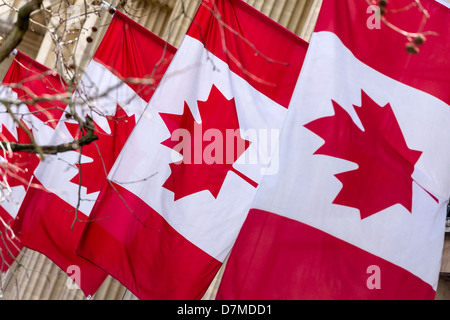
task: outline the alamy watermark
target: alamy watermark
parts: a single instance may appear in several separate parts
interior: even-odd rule
[[[173,163],[180,164],[193,164],[216,165],[226,164],[231,165],[235,164],[240,165],[254,165],[258,166],[261,174],[271,175],[278,173],[279,163],[279,159],[277,150],[279,141],[280,129],[250,129],[246,130],[236,129],[226,129],[225,133],[221,130],[212,128],[202,131],[201,125],[195,127],[193,132],[186,129],[180,128],[173,131],[170,140],[174,142],[178,142],[172,149],[171,159]]]
[[[81,270],[79,266],[75,265],[70,265],[66,270],[66,272],[69,277],[66,282],[66,287],[69,289],[78,289],[80,288],[81,280]]]
[[[371,275],[367,278],[366,285],[369,290],[380,289],[381,289],[381,270],[379,266],[375,265],[369,265],[366,271],[368,275],[369,274]]]
[[[367,9],[367,14],[371,14],[368,18],[366,22],[366,24],[367,28],[371,30],[374,29],[381,29],[381,10],[380,6],[376,5],[370,5]]]

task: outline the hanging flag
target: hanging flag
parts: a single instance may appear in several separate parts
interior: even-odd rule
[[[450,62],[446,56],[450,39],[450,10],[433,0],[390,0],[382,15],[374,16],[381,9],[364,0],[347,1],[345,5],[339,0],[325,0],[308,51],[280,138],[278,172],[274,175],[264,177],[246,221],[230,255],[218,293],[218,299],[433,299],[437,287],[445,228],[445,210],[450,194],[450,151],[444,146],[450,138],[450,92],[448,84],[450,77]],[[420,51],[412,54],[412,40]],[[421,46],[418,38],[427,39]]]
[[[32,143],[30,135],[37,144],[44,145],[48,143],[65,108],[64,102],[60,101],[66,93],[66,86],[63,79],[55,71],[51,70],[19,51],[15,50],[13,60],[3,80],[0,90],[1,99],[5,102],[0,105],[1,110],[0,117],[0,140],[15,143],[28,144]],[[37,154],[22,152],[12,152],[5,147],[0,150],[1,163],[0,170],[1,189],[0,216],[0,272],[6,272],[22,248],[21,244],[12,232],[11,227],[20,207],[32,177],[33,172],[39,163],[39,158]],[[10,110],[21,123],[23,127],[16,123],[6,107],[6,102],[10,102]]]
[[[302,64],[300,57],[305,54],[307,46],[305,42],[242,1],[207,0],[203,1],[184,39],[144,114],[140,119],[108,177],[110,183],[104,187],[93,211],[92,221],[86,227],[77,252],[82,256],[92,261],[117,279],[140,299],[200,299],[229,252],[243,222],[272,152],[269,143],[275,144]]]
[[[116,11],[105,35],[76,90],[73,99],[78,116],[90,117],[94,131],[99,139],[75,151],[71,151],[48,157],[35,171],[35,184],[41,184],[43,188],[33,188],[28,191],[14,227],[24,245],[44,254],[66,272],[88,298],[96,291],[107,275],[102,269],[75,254],[76,247],[86,222],[90,219],[90,214],[108,173],[127,138],[151,97],[175,51],[173,47],[121,13]],[[81,135],[78,123],[66,116],[58,125],[51,143],[56,145],[78,139]],[[67,114],[73,114],[68,106]]]

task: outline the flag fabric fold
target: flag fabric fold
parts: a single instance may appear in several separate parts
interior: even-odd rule
[[[302,64],[302,56],[306,54],[307,43],[242,1],[207,0],[202,2],[192,23],[161,83],[125,145],[108,177],[110,183],[105,185],[93,210],[92,219],[84,230],[77,253],[93,262],[117,279],[140,299],[201,299],[228,254],[248,211],[259,183],[273,154],[278,132],[282,125]]]
[[[36,169],[33,181],[43,187],[30,189],[25,196],[24,204],[18,214],[14,229],[24,245],[45,255],[66,272],[87,297],[92,296],[103,282],[107,275],[101,268],[76,254],[76,248],[80,237],[101,189],[106,182],[106,177],[122,147],[151,97],[175,51],[173,47],[117,10],[94,56],[77,87],[73,97],[74,104],[79,117],[90,117],[94,133],[98,136],[97,140],[76,150],[48,156]],[[59,144],[79,139],[82,135],[78,123],[70,116],[60,121],[50,143]],[[72,114],[68,106],[65,114]]]
[[[65,107],[64,102],[60,101],[66,92],[66,85],[63,79],[54,71],[49,69],[23,53],[16,50],[14,54],[14,58],[3,80],[0,90],[1,99],[5,101],[1,106],[0,127],[0,140],[15,143],[28,144],[33,143],[29,135],[31,135],[37,144],[43,145],[48,143],[61,116]],[[32,174],[39,162],[39,158],[37,154],[21,152],[9,152],[6,147],[1,150],[2,165],[0,169],[1,182],[0,224],[1,228],[0,253],[0,272],[6,272],[22,248],[22,244],[12,232],[12,225],[16,217],[32,178]],[[21,123],[23,127],[16,123],[6,108],[6,103],[10,103],[10,110]],[[51,102],[42,100],[43,96],[49,98]]]
[[[450,92],[448,84],[450,63],[444,53],[448,51],[450,20],[450,10],[434,0],[416,2],[407,10],[410,0],[390,0],[378,27],[372,23],[368,0],[348,0],[344,6],[341,0],[324,0],[318,20],[280,138],[278,173],[263,178],[250,211],[228,260],[218,293],[217,299],[434,299],[437,287],[445,230],[446,205],[450,196],[450,152],[442,146],[450,139]],[[404,46],[419,34],[426,35],[426,41],[420,46],[417,54],[409,54]],[[424,16],[429,17],[420,28]]]

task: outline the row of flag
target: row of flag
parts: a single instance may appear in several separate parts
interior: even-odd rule
[[[23,246],[43,253],[65,271],[79,269],[75,282],[87,297],[92,296],[110,274],[140,299],[201,299],[223,262],[227,261],[217,299],[434,299],[437,287],[444,238],[446,209],[450,193],[450,153],[445,146],[450,139],[450,85],[450,63],[445,54],[448,50],[450,9],[435,0],[421,0],[422,10],[394,10],[407,7],[411,0],[391,0],[385,18],[406,30],[417,30],[424,9],[429,15],[425,29],[432,31],[416,56],[404,51],[405,36],[384,24],[379,28],[368,28],[367,0],[354,0],[344,6],[340,0],[324,0],[310,45],[240,0],[203,0],[178,50],[116,10],[106,33],[73,96],[78,115],[91,118],[99,139],[79,149],[39,159],[35,155],[2,151],[1,255],[1,270],[5,272]],[[2,140],[29,143],[31,133],[40,144],[59,144],[79,138],[82,132],[61,98],[68,90],[61,76],[18,52],[3,82],[1,95],[5,100],[55,96],[55,100],[16,106],[14,112],[23,114],[21,128],[11,119],[5,107],[0,115]]]

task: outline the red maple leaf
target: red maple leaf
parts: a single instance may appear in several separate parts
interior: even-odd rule
[[[249,146],[250,142],[241,138],[237,113],[234,99],[227,100],[217,88],[213,85],[207,101],[198,101],[198,107],[201,118],[201,123],[196,122],[186,102],[184,106],[184,113],[180,115],[161,113],[162,118],[171,134],[171,138],[164,140],[162,144],[177,151],[183,156],[183,160],[170,164],[171,174],[162,187],[174,192],[175,201],[186,196],[205,190],[209,190],[216,199],[229,170],[234,172],[253,185],[252,181],[234,169],[233,164]],[[234,141],[230,141],[230,132],[234,133]],[[215,133],[213,138],[206,138],[209,133]],[[182,143],[178,142],[181,135]],[[180,131],[187,134],[180,135]]]
[[[94,122],[94,132],[100,139],[82,147],[82,155],[89,157],[94,161],[81,164],[81,169],[79,163],[77,166],[81,172],[81,185],[87,188],[87,193],[99,192],[106,180],[107,175],[114,164],[115,161],[136,123],[134,115],[128,117],[124,110],[118,104],[115,116],[107,116],[107,121],[111,131],[110,135]],[[79,139],[81,135],[78,124],[70,123],[65,123],[68,129],[74,139]],[[71,179],[71,183],[80,184],[80,175],[79,173]]]
[[[7,180],[10,187],[19,186],[27,187],[34,171],[39,163],[39,159],[36,154],[24,152],[2,152],[2,157],[7,161],[0,166],[0,174],[2,178],[6,173]],[[18,138],[16,139],[6,127],[2,123],[2,128],[0,136],[0,140],[25,144],[32,143],[27,133],[20,128],[17,128],[17,134]],[[32,130],[30,130],[31,134]]]
[[[400,204],[411,213],[412,207],[412,174],[416,163],[423,152],[409,149],[390,104],[382,107],[377,104],[362,90],[362,103],[361,107],[353,106],[365,130],[359,129],[345,110],[333,100],[335,115],[318,119],[309,123],[305,127],[325,140],[325,142],[315,153],[344,159],[358,164],[358,168],[352,171],[336,174],[336,178],[344,185],[332,203],[359,209],[362,220],[380,211],[396,204]]]

